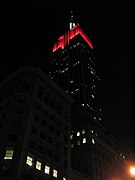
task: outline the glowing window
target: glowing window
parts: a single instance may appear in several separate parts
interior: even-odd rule
[[[29,156],[27,156],[26,164],[30,166],[34,165],[33,164],[33,158]]]
[[[82,134],[85,134],[85,130],[82,130]]]
[[[64,178],[63,176],[63,180],[66,180],[65,176]]]
[[[41,162],[37,161],[36,164],[36,169],[41,170]]]
[[[53,177],[57,178],[58,174],[58,171],[55,169],[53,169]]]
[[[83,143],[86,143],[86,138],[83,138]]]
[[[95,144],[95,141],[92,137],[92,143]]]
[[[14,150],[12,149],[7,149],[5,155],[4,159],[12,159],[13,158],[13,154]]]
[[[92,96],[93,99],[94,97],[94,95],[90,95]]]
[[[71,148],[75,147],[74,146],[74,144],[71,144]]]
[[[70,135],[70,139],[73,139],[73,135]]]
[[[91,133],[94,133],[93,129],[92,131],[91,129]]]
[[[45,166],[44,172],[47,174],[51,173],[50,172],[50,167],[46,165]]]
[[[80,104],[83,106],[84,106],[84,104]]]
[[[77,136],[80,136],[80,132],[77,132]]]
[[[78,140],[77,143],[77,145],[80,145],[80,140]]]

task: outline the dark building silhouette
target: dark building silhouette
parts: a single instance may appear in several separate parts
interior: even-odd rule
[[[1,83],[0,88],[1,89],[0,94],[0,179],[13,179],[11,180],[20,179],[28,180],[59,179],[70,179],[69,175],[71,174],[70,142],[68,138],[70,134],[70,109],[72,101],[70,97],[66,94],[40,70],[36,68],[26,68],[20,68]]]

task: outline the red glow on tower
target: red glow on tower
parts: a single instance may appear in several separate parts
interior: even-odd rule
[[[71,39],[75,37],[76,35],[80,34],[82,37],[87,43],[90,47],[91,48],[93,49],[93,46],[90,40],[83,31],[80,27],[80,25],[78,24],[75,26],[66,33],[64,35],[60,36],[60,37],[56,43],[54,44],[53,48],[53,52],[60,48],[64,49],[69,43]]]

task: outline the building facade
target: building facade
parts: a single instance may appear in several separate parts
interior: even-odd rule
[[[1,89],[0,96],[0,180],[16,180],[14,179],[23,180],[42,180],[46,179],[50,180],[54,179],[65,180],[70,179],[71,169],[70,144],[69,137],[71,125],[70,122],[70,111],[72,100],[66,93],[46,76],[43,72],[36,68],[24,67],[26,68],[20,68],[12,74],[5,80],[1,83],[0,88]]]
[[[58,38],[57,42],[54,43],[51,61],[50,62],[49,77],[65,90],[65,92],[73,98],[74,102],[72,105],[71,114],[71,127],[72,131],[70,136],[71,144],[71,162],[73,170],[73,174],[73,179],[76,180],[80,177],[80,179],[99,180],[105,180],[118,179],[126,180],[131,179],[122,168],[125,161],[124,161],[127,154],[123,156],[120,155],[119,151],[119,146],[115,146],[113,136],[109,124],[107,116],[106,107],[102,90],[102,86],[100,80],[100,76],[98,70],[94,48],[90,39],[84,32],[81,27],[78,23],[74,23],[72,14],[69,30],[64,34]],[[85,174],[87,177],[79,175],[79,173]],[[78,175],[74,173],[75,172],[78,172]]]

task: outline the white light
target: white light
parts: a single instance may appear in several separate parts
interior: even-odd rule
[[[80,136],[80,132],[77,132],[77,136]]]
[[[130,173],[134,176],[135,176],[135,167],[131,167],[130,169]]]
[[[85,134],[85,130],[82,130],[82,134]]]
[[[80,145],[80,141],[81,140],[77,141],[77,145]]]
[[[54,169],[53,170],[53,177],[57,178],[58,174],[58,171]]]
[[[71,144],[71,148],[75,147],[74,146],[74,144]]]
[[[93,99],[94,97],[93,93],[92,95],[91,95]]]
[[[73,135],[70,135],[70,139],[73,139]]]
[[[33,158],[29,156],[27,156],[26,164],[30,166],[34,165],[33,164]]]
[[[92,137],[92,143],[95,144],[95,141]]]
[[[83,143],[86,143],[86,138],[83,138]]]
[[[50,167],[46,165],[45,166],[45,170],[43,171],[47,174],[51,173],[50,172]]]
[[[41,162],[37,161],[36,164],[36,169],[41,170]]]
[[[70,29],[72,29],[72,23],[70,23]]]
[[[13,157],[13,153],[14,151],[10,149],[7,149],[6,152],[4,159],[12,159]]]

